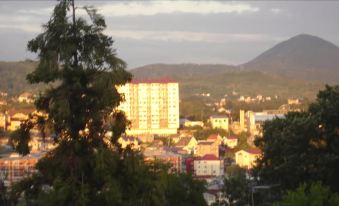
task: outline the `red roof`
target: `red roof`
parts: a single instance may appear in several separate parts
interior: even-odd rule
[[[198,145],[211,145],[215,143],[211,141],[210,141],[200,141],[199,140]]]
[[[230,140],[234,140],[238,139],[238,138],[234,136],[229,136],[231,137],[225,137]]]
[[[129,83],[134,84],[149,83],[147,84],[156,83],[165,84],[168,83],[177,83],[176,81],[169,79],[143,79],[137,80],[139,79],[134,79]]]
[[[245,151],[251,154],[262,154],[262,151],[260,149],[256,148],[252,148],[248,149]]]
[[[208,136],[207,140],[217,140],[218,136],[217,134],[212,134]]]
[[[202,157],[198,157],[194,159],[196,160],[221,160],[219,158],[212,154],[207,154]]]

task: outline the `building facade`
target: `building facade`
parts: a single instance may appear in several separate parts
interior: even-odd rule
[[[6,186],[10,186],[14,183],[15,183],[28,176],[36,172],[36,167],[35,169],[36,164],[41,157],[43,157],[44,153],[28,154],[30,155],[22,156],[18,155],[20,154],[13,153],[8,156],[0,158],[0,180],[4,181],[4,182]]]
[[[261,150],[259,149],[248,149],[246,150],[241,150],[235,153],[235,160],[237,165],[244,168],[251,169],[255,166],[256,162],[256,161],[262,154]]]
[[[227,116],[215,115],[216,116],[211,116],[209,119],[209,120],[211,123],[211,125],[213,129],[217,129],[218,128],[223,129],[227,131],[229,130],[229,120]]]
[[[216,142],[210,141],[199,141],[197,145],[197,150],[195,155],[200,157],[204,156],[208,154],[211,154],[217,157],[219,157],[219,144],[215,141]]]
[[[155,80],[137,81],[135,80],[118,88],[119,92],[124,95],[125,101],[121,104],[119,108],[124,111],[128,119],[131,123],[131,128],[125,132],[129,135],[137,135],[150,134],[165,135],[176,134],[179,127],[179,86],[177,82],[166,80]]]
[[[196,157],[194,160],[194,176],[199,177],[216,177],[224,175],[224,165],[223,160],[221,160],[217,157],[216,156],[211,154],[207,154],[202,157]]]

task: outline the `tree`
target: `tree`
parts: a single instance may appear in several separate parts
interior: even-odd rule
[[[266,122],[263,126],[263,138],[257,138],[255,143],[263,152],[263,156],[258,162],[255,172],[261,183],[266,184],[278,184],[282,191],[291,190],[296,189],[300,184],[310,182],[319,181],[328,186],[335,192],[339,192],[339,180],[335,177],[339,170],[339,100],[339,86],[332,87],[326,86],[325,90],[319,92],[316,102],[311,104],[309,110],[305,112],[297,112],[289,113],[283,118],[279,118]]]
[[[18,152],[24,155],[29,153],[30,130],[34,128],[39,129],[43,136],[54,134],[58,146],[38,162],[36,168],[38,172],[18,183],[11,190],[11,197],[13,203],[21,199],[25,205],[139,205],[164,205],[174,197],[177,191],[189,190],[188,198],[193,197],[201,201],[202,191],[200,187],[196,187],[196,182],[191,179],[192,184],[183,184],[175,187],[168,184],[165,178],[182,178],[176,175],[168,174],[168,167],[162,163],[154,162],[145,163],[142,155],[133,151],[129,148],[122,150],[116,141],[124,131],[128,123],[124,113],[115,109],[124,98],[118,92],[116,87],[122,85],[131,80],[131,74],[125,70],[126,64],[120,59],[116,57],[115,50],[111,48],[114,40],[102,33],[106,26],[103,16],[96,13],[96,9],[85,7],[91,23],[87,23],[83,18],[76,18],[74,0],[61,0],[56,6],[50,20],[43,27],[45,31],[28,43],[28,50],[38,53],[39,63],[36,69],[26,77],[30,83],[46,83],[49,88],[39,96],[35,103],[38,112],[30,115],[29,119],[21,125],[20,129],[13,134],[12,141],[15,148]],[[180,202],[197,201],[187,199],[175,199]],[[112,136],[107,136],[107,131],[112,131]]]
[[[318,206],[335,206],[339,205],[339,194],[337,193],[332,193],[329,188],[329,187],[324,186],[320,183],[313,183],[310,185],[303,184],[293,191],[288,191],[288,193],[284,196],[280,202],[273,204],[275,206],[307,206],[311,205]]]
[[[250,181],[247,179],[246,174],[246,170],[241,168],[238,166],[230,166],[227,171],[228,171],[228,175],[224,180],[224,184],[222,192],[223,198],[224,200],[215,204],[215,205],[234,206],[242,206],[247,205],[250,201]]]

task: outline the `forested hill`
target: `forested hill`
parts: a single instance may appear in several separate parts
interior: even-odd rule
[[[339,48],[337,45],[318,37],[306,34],[302,34],[293,37],[276,45],[270,49],[269,49],[248,63],[241,65],[241,68],[247,70],[254,70],[272,73],[296,79],[313,80],[334,84],[339,84]]]
[[[296,80],[277,75],[265,73],[258,71],[246,71],[237,69],[231,66],[225,66],[219,65],[215,67],[208,65],[207,66],[190,64],[188,69],[179,64],[180,65],[154,65],[146,66],[132,70],[131,71],[136,79],[172,78],[180,83],[180,94],[182,98],[192,96],[203,93],[210,93],[214,97],[220,98],[226,94],[228,95],[235,91],[241,95],[255,95],[259,94],[264,95],[276,95],[286,97],[306,97],[312,100],[319,89],[323,88],[323,84],[318,82],[312,82],[301,80]]]
[[[151,64],[145,66],[134,69],[131,70],[135,78],[147,79],[156,78],[162,78],[162,77],[166,78],[181,79],[200,78],[204,76],[216,75],[224,73],[228,71],[236,71],[237,67],[235,66],[219,64]]]
[[[37,63],[32,61],[26,60],[28,61],[8,62],[0,61],[0,91],[5,91],[9,93],[11,95],[15,95],[20,93],[24,91],[32,91],[37,89],[37,86],[30,85],[26,80],[26,75],[31,72],[32,72],[35,67]]]

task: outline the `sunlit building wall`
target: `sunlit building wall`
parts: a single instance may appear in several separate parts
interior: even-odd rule
[[[124,111],[131,124],[131,128],[126,131],[127,135],[150,134],[167,135],[176,134],[179,127],[179,86],[177,82],[166,80],[157,80],[137,81],[135,80],[118,88],[119,92],[123,94],[126,100],[120,105],[120,109]]]

